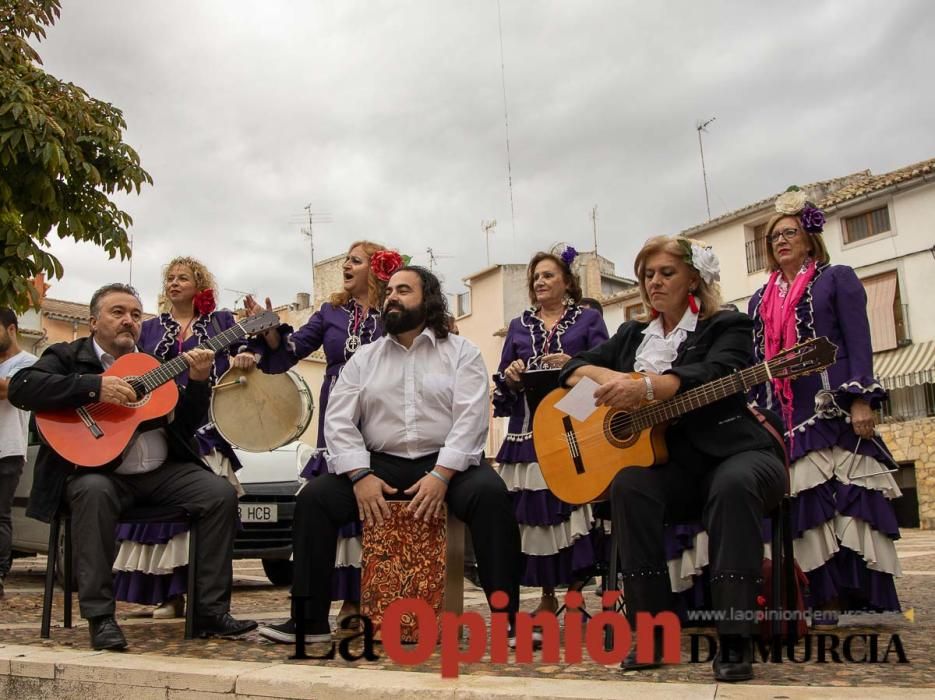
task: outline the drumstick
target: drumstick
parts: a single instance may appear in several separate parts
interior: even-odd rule
[[[229,382],[218,384],[213,387],[213,390],[216,390],[246,383],[246,377],[241,376],[236,379]]]

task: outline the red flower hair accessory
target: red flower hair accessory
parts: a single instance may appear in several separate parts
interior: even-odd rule
[[[195,294],[193,298],[193,307],[199,315],[208,315],[216,309],[216,303],[213,290],[209,288]]]
[[[370,259],[370,268],[372,273],[383,282],[387,282],[394,273],[401,267],[407,264],[410,260],[409,256],[401,256],[397,251],[391,250],[381,250],[373,254]]]

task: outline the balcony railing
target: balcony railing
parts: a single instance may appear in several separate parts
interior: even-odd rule
[[[759,237],[745,242],[746,250],[746,263],[748,275],[766,269],[767,264],[766,241],[766,237]]]
[[[878,414],[880,420],[887,423],[911,420],[935,416],[935,384],[927,383],[925,384],[895,389],[888,391],[888,398],[879,409]]]

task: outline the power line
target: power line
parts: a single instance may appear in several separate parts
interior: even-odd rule
[[[506,135],[506,149],[508,172],[508,184],[511,212],[511,224],[514,243],[515,246],[515,215],[512,185],[511,158],[508,114],[507,99],[505,79],[505,65],[503,49],[502,22],[502,17],[500,0],[498,0],[498,26],[501,67],[502,90],[503,94],[505,127]],[[488,253],[488,265],[489,263],[489,251]]]

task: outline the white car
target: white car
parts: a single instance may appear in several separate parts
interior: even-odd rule
[[[234,558],[260,558],[267,576],[275,585],[289,585],[292,580],[292,526],[295,498],[299,485],[298,474],[310,458],[313,448],[303,442],[294,442],[269,452],[257,453],[234,449],[244,467],[237,473],[246,493],[241,497],[239,509],[242,526],[238,531],[234,546]],[[33,479],[33,468],[39,446],[31,432],[27,463],[15,493],[12,516],[14,557],[48,553],[49,525],[24,515]]]

